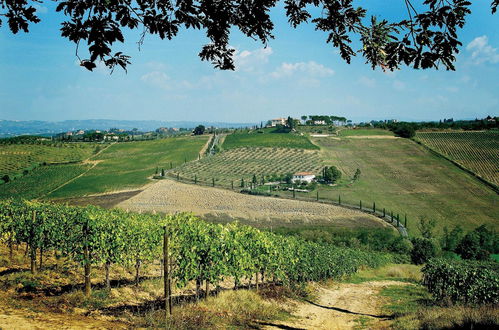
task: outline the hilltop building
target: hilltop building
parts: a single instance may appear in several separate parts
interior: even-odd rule
[[[315,178],[316,177],[313,173],[309,172],[298,172],[294,174],[292,180],[293,182],[306,181],[307,183],[311,183]]]
[[[283,126],[287,125],[286,124],[287,119],[285,118],[275,118],[277,119],[272,119],[269,121],[270,127]]]

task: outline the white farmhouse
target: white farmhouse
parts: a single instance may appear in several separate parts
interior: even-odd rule
[[[306,181],[307,183],[311,183],[315,178],[316,177],[313,173],[309,172],[298,172],[294,174],[292,180],[293,182]]]
[[[286,125],[286,118],[277,118],[275,119],[271,119],[270,121],[270,125],[271,127],[275,127],[281,125]]]

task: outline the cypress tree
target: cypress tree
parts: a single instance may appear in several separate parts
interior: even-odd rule
[[[161,169],[161,176],[164,177],[165,176],[165,172],[164,169]]]
[[[319,191],[317,190],[316,196],[316,200],[319,201]]]
[[[375,214],[376,210],[376,205],[374,201],[373,203],[373,211]]]
[[[360,204],[360,210],[362,210],[362,201],[360,200],[359,206]]]
[[[197,175],[195,175],[194,182],[196,185],[197,183]]]
[[[386,217],[386,211],[384,207],[383,210],[383,217]]]
[[[341,195],[338,196],[338,202],[340,206],[341,204]]]
[[[216,179],[212,178],[212,185],[214,188],[215,184],[215,180]]]
[[[404,221],[405,219],[404,223],[404,227],[407,228],[407,214],[405,214],[405,218]]]
[[[240,187],[244,188],[245,186],[244,178],[241,178],[241,180]]]

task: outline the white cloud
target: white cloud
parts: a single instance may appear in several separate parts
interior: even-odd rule
[[[479,64],[487,62],[493,63],[491,64],[499,63],[499,53],[497,49],[492,47],[489,43],[488,37],[485,35],[476,38],[467,45],[466,49],[473,54],[471,56],[475,64]]]
[[[376,80],[372,78],[369,78],[365,76],[362,76],[358,81],[360,84],[370,88],[374,88],[376,85]]]
[[[282,63],[275,71],[270,74],[272,77],[277,79],[294,75],[296,73],[300,73],[312,77],[325,77],[333,75],[335,73],[332,69],[320,64],[313,61],[308,62],[288,63]]]
[[[167,90],[171,88],[171,81],[170,77],[163,72],[159,71],[152,71],[141,76],[140,80],[144,82],[153,86]]]
[[[273,51],[271,47],[262,48],[251,51],[246,50],[240,51],[236,50],[234,58],[236,69],[236,71],[242,71],[251,72],[255,71],[264,64],[268,63],[270,55],[272,55]]]
[[[448,92],[453,93],[457,93],[461,90],[457,87],[453,86],[447,86],[449,87],[445,87],[445,90]]]

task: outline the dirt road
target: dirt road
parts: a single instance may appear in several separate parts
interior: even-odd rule
[[[296,318],[288,322],[277,322],[274,324],[266,324],[263,329],[350,329],[356,327],[362,328],[363,326],[370,329],[384,329],[389,327],[390,317],[382,312],[383,300],[378,294],[382,288],[395,285],[407,285],[408,283],[396,281],[374,281],[357,284],[341,283],[334,287],[320,287],[318,291],[318,297],[313,301],[300,302],[294,308],[293,316]]]

